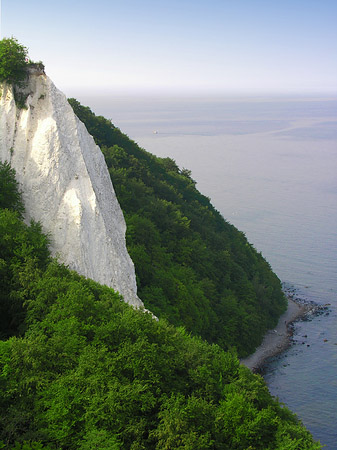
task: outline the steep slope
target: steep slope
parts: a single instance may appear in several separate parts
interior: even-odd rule
[[[0,196],[0,333],[14,319],[19,327],[12,334],[0,336],[0,448],[11,450],[140,450],[234,450],[300,450],[318,450],[322,447],[316,443],[293,414],[271,397],[262,378],[240,365],[235,355],[187,334],[181,327],[177,328],[127,305],[112,289],[80,276],[50,259],[46,239],[37,226],[29,227],[21,221],[17,211],[22,209],[14,171],[0,162],[0,195],[5,189],[7,196]],[[17,307],[13,311],[13,299]]]
[[[134,267],[125,246],[125,221],[114,191],[102,153],[84,126],[74,114],[65,97],[42,71],[31,68],[29,72],[28,83],[19,93],[21,98],[26,99],[25,108],[19,110],[15,101],[13,87],[5,83],[1,87],[0,112],[0,159],[9,161],[16,172],[23,194],[27,223],[32,219],[41,222],[44,231],[50,235],[52,254],[79,273],[100,283],[108,285],[121,293],[126,301],[136,306],[143,306],[138,297]]]
[[[225,348],[236,347],[240,355],[247,355],[260,343],[265,332],[276,324],[279,316],[286,309],[286,303],[279,280],[263,257],[248,243],[246,237],[220,215],[205,196],[198,191],[189,171],[178,167],[171,158],[158,158],[141,148],[104,117],[98,116],[74,99],[69,99],[75,112],[86,125],[89,131],[103,150],[115,190],[127,221],[127,246],[136,268],[138,291],[147,308],[159,317],[166,317],[172,324],[185,326],[187,330]]]

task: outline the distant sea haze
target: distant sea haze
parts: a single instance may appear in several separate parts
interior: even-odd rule
[[[296,324],[294,344],[282,357],[269,364],[265,378],[272,393],[291,408],[327,450],[335,450],[337,439],[336,417],[337,413],[337,234],[337,97],[313,98],[218,99],[198,98],[105,98],[80,96],[79,100],[90,107],[96,113],[112,119],[113,123],[141,146],[157,156],[173,158],[181,168],[190,169],[200,191],[207,196],[226,219],[246,234],[247,238],[265,257],[281,280],[296,289],[297,297],[329,305],[329,314]]]

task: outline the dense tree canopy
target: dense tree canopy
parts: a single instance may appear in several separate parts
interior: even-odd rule
[[[23,212],[23,205],[17,182],[14,175],[14,170],[10,168],[9,163],[0,163],[0,339],[15,334],[19,334],[23,331],[24,323],[24,293],[21,289],[20,280],[24,273],[29,276],[29,272],[44,266],[49,259],[48,240],[41,232],[41,228],[39,224],[32,222],[29,227],[20,219]]]
[[[28,51],[26,47],[18,43],[17,39],[13,38],[5,38],[0,41],[0,82],[5,81],[9,83],[19,83],[23,81],[26,77],[26,73],[25,69],[27,65],[26,60]]]
[[[0,208],[5,209],[5,208],[10,209],[16,211],[21,215],[23,211],[23,205],[19,188],[19,185],[15,178],[15,173],[8,162],[0,162]]]
[[[52,262],[43,274],[22,284],[30,294],[26,299],[28,329],[23,337],[16,337],[0,343],[0,361],[1,379],[0,410],[4,412],[0,419],[1,437],[8,447],[16,441],[39,441],[55,449],[134,449],[182,449],[186,450],[205,449],[312,449],[319,448],[294,416],[272,399],[262,379],[240,365],[235,355],[225,352],[216,345],[209,345],[197,337],[191,338],[183,329],[175,328],[164,321],[154,321],[151,315],[133,309],[120,300],[112,290],[85,279]]]
[[[48,250],[48,240],[38,224],[25,225],[15,207],[8,203],[0,204],[0,290],[1,318],[6,315],[7,319],[1,321],[0,354],[0,448],[11,450],[232,450],[317,450],[321,448],[292,413],[271,397],[263,379],[241,366],[234,352],[226,352],[217,345],[210,345],[197,336],[191,337],[182,327],[177,328],[163,320],[155,321],[152,315],[128,306],[116,292],[91,280],[86,279],[51,259]],[[9,189],[18,192],[13,172],[7,165],[0,165],[0,179],[7,177]],[[12,196],[13,205],[17,203],[16,196]]]
[[[287,305],[281,290],[280,282],[266,261],[247,241],[244,235],[223,219],[207,198],[199,193],[188,169],[179,169],[171,158],[158,158],[142,149],[105,118],[94,114],[90,109],[71,98],[70,103],[78,116],[85,124],[103,151],[115,190],[127,221],[127,246],[135,265],[138,283],[138,294],[148,308],[158,316],[167,318],[172,324],[184,326],[194,334],[221,345],[225,349],[235,346],[242,357],[251,352],[260,342],[266,330],[274,326]]]

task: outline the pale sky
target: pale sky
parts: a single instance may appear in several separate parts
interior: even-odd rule
[[[28,48],[30,57],[44,62],[47,73],[58,87],[71,96],[73,91],[84,90],[92,91],[99,89],[104,91],[132,93],[136,91],[162,93],[169,92],[242,94],[249,93],[289,93],[293,94],[320,93],[337,93],[337,0],[114,0],[78,1],[60,0],[52,2],[37,0],[2,0],[1,37],[15,37]]]

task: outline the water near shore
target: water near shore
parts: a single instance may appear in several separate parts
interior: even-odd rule
[[[323,304],[330,303],[330,312],[296,324],[293,337],[294,345],[281,357],[277,358],[268,365],[265,378],[272,393],[297,413],[316,438],[326,445],[326,450],[335,450],[337,439],[336,419],[337,413],[337,197],[337,98],[241,99],[132,99],[89,97],[78,95],[79,100],[91,106],[96,113],[112,118],[112,122],[144,148],[158,156],[170,156],[182,167],[190,169],[200,191],[211,198],[212,202],[224,217],[245,233],[250,242],[265,256],[281,280],[294,287],[297,297]]]
[[[256,373],[261,373],[265,368],[267,364],[272,357],[278,356],[286,350],[291,345],[294,325],[294,322],[305,317],[305,315],[312,312],[316,307],[307,303],[297,303],[289,297],[288,300],[288,308],[281,316],[277,325],[274,329],[270,329],[266,334],[261,344],[254,353],[241,360],[241,363]]]

